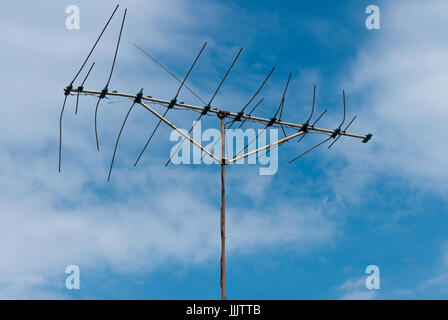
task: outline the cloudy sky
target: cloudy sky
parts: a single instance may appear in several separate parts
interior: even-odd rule
[[[323,147],[288,166],[288,161],[323,138],[310,134],[302,143],[288,142],[279,149],[279,170],[274,176],[259,176],[259,165],[236,165],[227,167],[227,296],[231,299],[383,299],[448,298],[447,179],[448,144],[446,129],[448,90],[448,44],[446,40],[448,3],[442,0],[418,1],[297,1],[293,3],[274,1],[120,1],[118,11],[91,58],[96,64],[84,87],[101,91],[107,81],[124,8],[129,8],[110,89],[134,94],[143,86],[145,94],[166,99],[172,99],[179,83],[135,48],[134,43],[139,44],[179,76],[183,76],[205,40],[208,44],[187,84],[207,101],[241,46],[244,50],[213,104],[237,113],[274,65],[277,69],[259,96],[265,99],[256,114],[270,118],[278,105],[289,71],[293,75],[286,99],[284,119],[304,123],[311,107],[313,84],[317,84],[317,112],[328,109],[328,114],[319,125],[334,129],[342,116],[342,88],[347,92],[347,117],[358,116],[350,131],[375,134],[367,145],[356,139],[341,138],[332,150]],[[117,299],[219,299],[219,166],[202,165],[164,166],[172,146],[169,128],[162,125],[136,169],[132,165],[157,120],[141,107],[132,111],[122,135],[111,182],[107,182],[107,173],[117,133],[131,103],[118,98],[102,101],[97,120],[102,151],[96,152],[93,119],[96,99],[81,95],[78,115],[74,114],[75,98],[70,97],[65,109],[62,172],[58,174],[59,115],[63,99],[63,88],[70,82],[116,4],[108,1],[3,1],[0,12],[1,71],[0,182],[0,298]],[[81,269],[81,290],[65,289],[65,267],[76,264]],[[365,8],[374,3],[381,9],[381,30],[367,30]],[[366,266],[377,265],[381,272],[381,290],[366,290]],[[80,30],[68,30],[65,25],[67,5],[77,5],[80,10]],[[182,128],[189,128],[198,114],[178,110],[167,117]],[[201,103],[184,89],[178,99],[193,104]],[[219,120],[212,116],[203,121],[203,128],[218,128]]]

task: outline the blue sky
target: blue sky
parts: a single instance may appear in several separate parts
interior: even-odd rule
[[[321,148],[289,166],[288,161],[321,138],[309,135],[303,144],[287,143],[279,149],[279,171],[273,176],[259,176],[257,165],[230,165],[227,170],[227,297],[233,299],[444,299],[448,297],[447,184],[445,124],[447,95],[448,47],[445,40],[447,3],[443,1],[296,1],[292,3],[275,1],[119,1],[120,9],[91,58],[97,63],[85,87],[101,90],[106,82],[123,8],[129,9],[110,90],[135,93],[143,86],[146,94],[170,100],[179,84],[132,46],[136,42],[177,74],[182,76],[205,40],[209,43],[187,83],[207,101],[240,47],[245,48],[213,105],[238,112],[273,66],[277,69],[260,96],[266,99],[256,114],[270,118],[279,102],[289,71],[293,77],[286,99],[284,118],[298,123],[305,120],[311,106],[313,85],[317,85],[317,111],[330,110],[319,126],[336,128],[342,112],[342,88],[347,94],[348,116],[359,116],[349,131],[375,134],[371,142],[342,138],[334,149]],[[121,140],[111,182],[107,182],[107,172],[115,139],[130,102],[102,103],[99,114],[100,154],[96,151],[93,126],[94,97],[81,97],[79,115],[73,115],[74,99],[69,100],[65,114],[62,174],[57,172],[58,123],[63,88],[71,80],[114,6],[111,2],[66,1],[52,2],[15,1],[2,4],[0,15],[2,110],[0,145],[0,298],[117,299],[219,299],[219,170],[218,166],[191,165],[163,167],[172,145],[167,126],[161,127],[137,169],[131,165],[157,120],[140,108],[131,114]],[[381,9],[381,30],[366,30],[364,8],[373,3]],[[65,289],[65,266],[74,264],[81,268],[81,290]],[[373,263],[381,269],[381,290],[365,289],[365,268]],[[65,29],[65,8],[72,3],[80,7],[80,30]],[[178,111],[167,117],[181,127],[188,128],[197,115]],[[183,89],[180,100],[197,105],[196,98]],[[218,120],[209,117],[202,127],[218,127]]]

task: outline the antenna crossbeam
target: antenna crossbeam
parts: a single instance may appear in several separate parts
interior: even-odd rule
[[[258,117],[256,116],[245,114],[241,116],[236,113],[232,112],[228,112],[225,116],[233,118],[239,117],[243,119],[246,119],[259,122],[269,123],[272,119]],[[300,124],[276,120],[272,123],[282,125],[288,127],[301,129],[304,124]],[[187,104],[176,102],[174,105],[176,106],[194,110],[203,111],[206,109],[203,107]],[[155,102],[161,104],[170,105],[171,100],[165,100],[144,96],[140,99],[147,101]],[[110,91],[105,95],[123,97],[135,99],[137,95]],[[309,126],[307,130],[312,131],[333,134],[337,131],[328,129],[320,128]],[[367,138],[367,135],[354,134],[342,131],[337,134],[354,138],[363,139],[363,140]],[[103,92],[96,90],[88,90],[84,89],[81,93],[91,94],[95,94],[99,95]],[[216,108],[212,108],[207,111],[210,113],[220,114],[222,110]],[[77,88],[73,88],[71,92],[78,92]]]

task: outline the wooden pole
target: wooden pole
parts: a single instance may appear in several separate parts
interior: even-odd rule
[[[221,168],[221,215],[220,219],[221,231],[221,299],[224,300],[226,299],[225,292],[225,131],[224,116],[220,114],[221,126],[221,136],[222,154],[221,159],[222,157]]]

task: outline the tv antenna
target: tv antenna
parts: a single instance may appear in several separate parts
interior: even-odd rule
[[[272,68],[248,102],[237,113],[212,107],[212,103],[243,50],[240,49],[208,102],[203,99],[189,87],[187,86],[186,81],[207,44],[205,42],[182,80],[163,65],[146,50],[137,45],[136,47],[180,83],[178,88],[173,98],[169,100],[145,96],[142,89],[135,94],[124,93],[109,90],[109,86],[115,66],[126,15],[127,8],[124,12],[110,72],[105,87],[101,90],[93,90],[85,89],[84,85],[95,63],[92,64],[79,86],[75,88],[74,84],[90,57],[117,10],[119,6],[118,4],[113,11],[73,80],[64,89],[64,98],[60,115],[59,127],[60,131],[59,148],[59,172],[61,171],[62,153],[62,120],[68,96],[76,96],[76,103],[75,114],[77,114],[80,95],[90,95],[98,98],[95,108],[95,137],[97,150],[100,151],[97,127],[98,108],[102,99],[110,97],[120,97],[132,103],[124,119],[116,140],[107,179],[110,180],[117,149],[120,138],[128,117],[135,105],[139,105],[152,114],[159,120],[141,151],[134,164],[136,166],[162,122],[178,133],[183,138],[177,149],[165,164],[167,166],[182,144],[187,140],[202,151],[202,159],[209,156],[221,167],[221,183],[220,232],[221,244],[220,277],[221,299],[226,299],[225,288],[225,240],[226,236],[225,227],[225,167],[257,153],[257,158],[291,140],[298,138],[297,142],[301,142],[305,136],[312,132],[329,136],[325,140],[308,149],[288,162],[293,162],[320,146],[332,140],[328,148],[330,148],[342,137],[361,139],[364,144],[372,138],[372,134],[363,135],[346,132],[354,121],[356,116],[342,129],[346,115],[345,91],[343,91],[343,119],[335,129],[329,129],[316,127],[317,122],[323,117],[327,110],[325,110],[311,123],[315,108],[316,86],[314,86],[313,101],[310,114],[306,121],[302,123],[289,122],[282,119],[286,96],[291,77],[290,73],[283,91],[279,105],[271,118],[258,117],[253,114],[264,99],[260,99],[247,113],[247,108],[251,105],[262,89],[276,68]],[[200,112],[197,122],[205,115],[215,115],[220,121],[220,136],[208,150],[188,135],[197,123],[196,121],[187,134],[166,118],[168,111],[178,109]],[[245,151],[258,137],[260,133],[233,157],[226,159],[226,130],[230,129],[234,124],[239,123],[238,130],[248,121],[265,125],[261,133],[270,128],[281,128],[284,137],[276,141],[250,151]],[[188,89],[204,106],[183,103],[177,100],[182,88]],[[166,108],[163,114],[158,113],[150,104],[158,104]],[[221,154],[217,155],[212,152],[213,148],[220,140],[221,144]],[[287,135],[286,129],[294,131],[294,133]],[[229,120],[227,126],[225,119]]]

